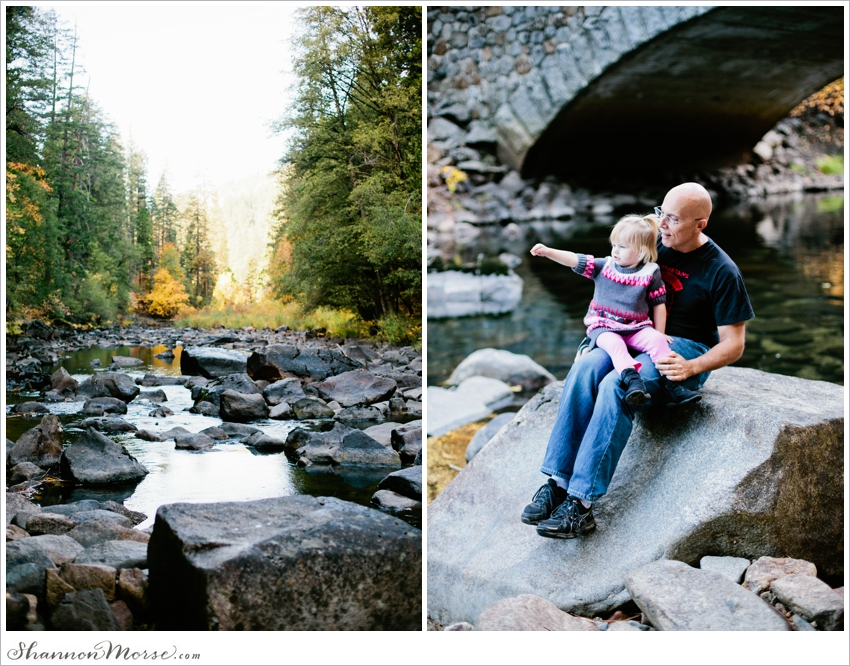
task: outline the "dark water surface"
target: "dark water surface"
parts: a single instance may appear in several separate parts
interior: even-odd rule
[[[791,195],[749,202],[715,211],[705,232],[736,261],[743,274],[756,316],[747,325],[747,346],[743,357],[734,365],[805,378],[844,384],[844,193],[836,195]],[[602,256],[611,253],[607,238],[617,218],[634,210],[619,210],[608,218],[522,223],[509,240],[505,229],[499,226],[485,228],[475,245],[460,249],[463,254],[512,252],[524,260],[516,271],[524,280],[523,300],[514,312],[499,316],[481,316],[428,321],[428,385],[443,383],[461,361],[478,348],[493,347],[528,355],[561,379],[566,376],[586,327],[582,322],[593,292],[592,282],[549,260],[531,257],[527,252],[537,241],[553,247]]]
[[[284,453],[262,453],[234,441],[217,442],[212,450],[204,452],[176,450],[174,441],[148,442],[127,433],[107,435],[122,445],[151,472],[138,484],[89,488],[70,485],[54,485],[35,499],[44,506],[83,499],[116,500],[129,508],[149,515],[142,527],[152,524],[158,507],[166,503],[240,501],[292,495],[330,496],[368,506],[379,482],[394,469],[380,468],[328,473],[309,473],[288,460]],[[167,347],[124,347],[109,349],[94,347],[69,354],[51,372],[62,366],[79,382],[97,371],[90,366],[92,360],[99,359],[104,369],[111,363],[113,355],[141,358],[146,364],[124,370],[132,377],[141,377],[147,372],[159,375],[180,375],[180,347],[176,347],[174,362],[154,358]],[[155,387],[140,387],[143,392],[163,389],[169,399],[163,404],[175,413],[165,420],[147,416],[157,405],[138,397],[128,405],[128,413],[121,417],[139,428],[159,432],[178,426],[197,432],[207,427],[221,424],[221,419],[182,411],[192,406],[191,392],[182,386]],[[82,419],[83,402],[47,403],[52,413],[58,415],[63,424],[66,445],[75,441],[82,431],[77,425]],[[265,420],[249,423],[270,435],[282,439],[294,428],[305,423],[296,421]],[[6,416],[6,436],[14,442],[25,431],[39,424],[42,419]],[[7,405],[37,399],[38,394],[18,394],[7,392]],[[421,527],[421,511],[413,515],[399,517],[415,527]]]

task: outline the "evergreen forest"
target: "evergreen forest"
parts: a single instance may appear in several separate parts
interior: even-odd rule
[[[149,175],[144,147],[121,135],[84,86],[77,33],[45,7],[9,6],[6,11],[6,329],[32,317],[78,325],[106,325],[143,317],[166,319],[200,310],[225,310],[240,299],[295,304],[304,313],[322,307],[349,314],[363,328],[421,330],[421,7],[310,7],[297,10],[297,35],[288,46],[298,82],[273,129],[291,137],[276,176],[278,191],[261,264],[253,261],[237,290],[228,254],[239,254],[227,226],[241,224],[210,183],[202,183],[189,192],[175,192],[167,172]]]

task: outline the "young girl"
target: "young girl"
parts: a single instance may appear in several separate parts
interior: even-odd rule
[[[666,322],[666,290],[656,263],[658,226],[654,216],[629,215],[621,219],[614,227],[610,236],[612,255],[601,260],[588,255],[553,249],[537,243],[531,250],[532,256],[542,256],[573,269],[577,273],[593,280],[595,284],[594,296],[584,321],[592,347],[597,346],[607,351],[620,377],[628,404],[642,405],[651,399],[638,372],[641,366],[629,353],[629,349],[646,352],[654,362],[670,353],[668,338],[664,333]],[[702,395],[662,376],[660,381],[669,398],[668,405],[679,405],[700,400]]]

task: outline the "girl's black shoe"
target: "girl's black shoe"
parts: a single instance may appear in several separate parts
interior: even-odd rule
[[[638,372],[633,368],[628,368],[621,373],[620,387],[625,391],[625,399],[628,404],[633,405],[642,405],[648,402],[651,398]]]

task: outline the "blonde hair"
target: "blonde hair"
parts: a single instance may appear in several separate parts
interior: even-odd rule
[[[613,228],[609,238],[612,244],[618,242],[639,250],[639,261],[643,263],[656,261],[658,256],[657,247],[657,239],[659,231],[658,221],[655,215],[650,214],[645,216],[629,215],[622,217]]]

